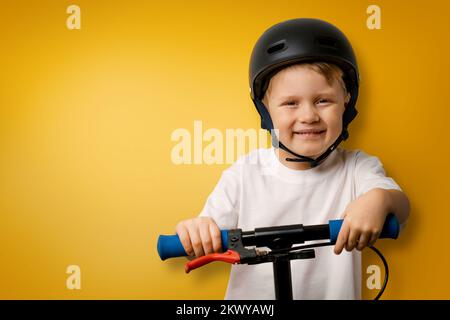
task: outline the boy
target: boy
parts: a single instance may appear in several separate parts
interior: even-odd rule
[[[348,137],[347,126],[357,114],[355,107],[359,83],[357,64],[350,43],[338,29],[327,22],[315,19],[292,19],[269,28],[260,38],[254,47],[250,63],[250,82],[251,96],[261,117],[263,128],[271,131],[273,148],[255,150],[224,171],[216,187],[209,197],[199,217],[180,222],[175,229],[187,253],[197,256],[221,251],[220,229],[233,229],[252,230],[258,227],[295,224],[313,225],[326,223],[332,219],[345,219],[333,252],[329,247],[316,248],[316,259],[291,261],[293,293],[294,299],[361,299],[361,250],[377,240],[387,214],[393,212],[403,227],[409,215],[409,200],[394,180],[386,176],[378,157],[370,156],[361,151],[347,151],[337,146]],[[225,299],[274,299],[273,275],[272,264],[233,265]]]

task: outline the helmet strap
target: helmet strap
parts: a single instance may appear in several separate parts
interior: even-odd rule
[[[333,150],[335,150],[340,143],[348,138],[348,133],[347,128],[343,128],[342,132],[336,140],[325,152],[315,159],[297,154],[294,152],[290,150],[280,142],[278,142],[280,148],[290,153],[296,157],[297,158],[286,158],[286,161],[295,162],[309,162],[312,169],[320,164],[330,155]]]

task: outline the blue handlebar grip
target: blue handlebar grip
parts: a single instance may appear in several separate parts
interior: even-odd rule
[[[178,236],[179,235],[160,235],[158,239],[157,247],[158,253],[161,259],[164,260],[169,258],[187,256],[187,254],[184,249]],[[228,247],[228,230],[221,230],[221,234],[222,246],[223,251],[226,251]]]
[[[388,238],[397,239],[400,230],[400,226],[398,221],[395,215],[391,213],[387,217],[381,233],[380,234],[379,238]],[[340,230],[343,222],[343,220],[330,220],[329,223],[330,236],[330,240],[333,244],[336,243],[338,236]]]

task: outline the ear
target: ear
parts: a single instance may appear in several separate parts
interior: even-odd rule
[[[344,104],[346,107],[349,102],[351,98],[350,92],[349,94],[348,92],[344,100]]]

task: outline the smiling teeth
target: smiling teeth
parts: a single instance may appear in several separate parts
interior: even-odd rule
[[[304,133],[296,132],[296,134],[319,134],[323,132],[324,131],[321,131],[317,132],[312,132]]]

